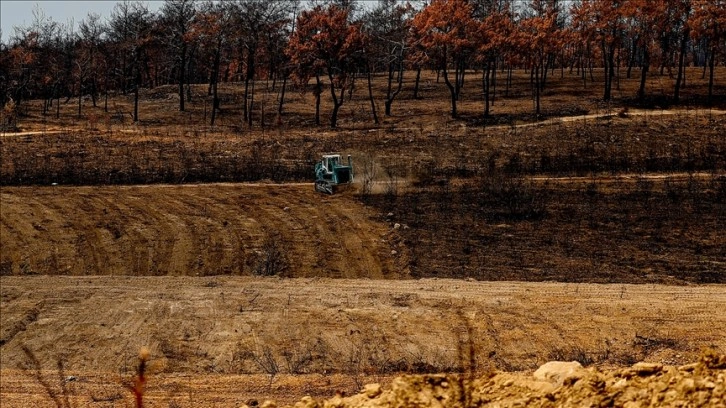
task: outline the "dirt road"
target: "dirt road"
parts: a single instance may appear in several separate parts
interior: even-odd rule
[[[638,360],[677,364],[696,360],[704,346],[725,350],[726,292],[723,286],[606,285],[549,283],[475,282],[452,280],[389,280],[291,279],[239,277],[4,277],[0,278],[2,315],[0,322],[3,379],[0,393],[4,401],[17,401],[32,394],[38,399],[37,380],[11,371],[27,363],[22,345],[33,351],[46,369],[53,370],[58,359],[65,360],[66,376],[77,376],[79,390],[92,385],[127,396],[118,381],[131,375],[140,346],[149,346],[152,356],[152,396],[169,399],[173,389],[182,390],[194,389],[193,401],[213,401],[220,386],[251,381],[255,398],[295,399],[309,392],[332,393],[335,387],[354,392],[365,375],[386,377],[399,370],[434,372],[458,367],[457,344],[470,324],[479,364],[509,371],[531,369],[551,359],[580,359],[590,363],[628,365]],[[279,374],[305,374],[297,380],[281,379],[277,386],[267,387],[263,376],[244,378],[235,376],[244,373],[271,374],[268,363],[274,361]],[[188,403],[192,392],[180,391],[173,396]],[[239,394],[224,392],[227,404],[240,400]]]

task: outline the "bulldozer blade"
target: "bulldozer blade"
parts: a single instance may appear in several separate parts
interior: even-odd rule
[[[333,187],[329,182],[319,180],[315,182],[315,190],[319,192],[332,195],[333,193]]]

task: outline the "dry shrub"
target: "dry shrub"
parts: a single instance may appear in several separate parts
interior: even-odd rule
[[[258,252],[258,258],[253,268],[253,274],[260,276],[281,276],[289,269],[289,261],[287,256],[288,250],[286,245],[279,234],[275,233],[268,233],[265,237],[261,248]]]

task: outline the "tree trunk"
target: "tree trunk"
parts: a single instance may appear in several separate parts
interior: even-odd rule
[[[615,47],[611,45],[610,46],[606,46],[603,39],[602,48],[603,52],[605,71],[605,86],[603,100],[608,102],[611,98],[611,94],[612,84],[614,77],[615,72],[614,68],[615,66],[614,59]]]
[[[491,86],[492,90],[491,95],[491,106],[494,106],[496,97],[496,80],[497,64],[497,60],[495,56],[491,72]]]
[[[372,114],[374,121],[375,124],[379,124],[379,121],[376,110],[375,102],[373,97],[371,79],[371,70],[369,65],[367,72],[368,89],[369,93],[369,97],[371,106]]]
[[[212,86],[212,95],[213,93],[212,100],[211,115],[210,122],[210,126],[214,126],[215,121],[217,112],[218,103],[219,103],[217,91],[217,86],[216,81]]]
[[[540,78],[540,70],[541,70],[540,66],[536,66],[535,69],[535,97],[536,103],[535,101],[536,106],[535,111],[536,109],[536,115],[539,116],[541,111],[540,110],[540,98],[541,88],[539,84]],[[541,68],[546,70],[546,67]]]
[[[457,102],[458,96],[457,92],[457,87],[454,86],[449,79],[448,71],[445,67],[442,72],[446,85],[450,92],[451,100],[451,115],[454,119],[458,118],[457,107]],[[456,83],[456,77],[455,81]],[[456,72],[455,75],[456,76]]]
[[[397,95],[401,92],[403,83],[403,79],[404,67],[402,61],[399,61],[399,64],[397,72],[397,88],[392,92],[392,70],[393,72],[392,64],[389,68],[389,78],[387,96],[385,103],[385,116],[391,116],[391,107],[393,102]],[[414,92],[416,95],[418,86],[416,85]],[[418,72],[420,76],[420,69]],[[416,98],[415,94],[413,98]]]
[[[640,84],[638,92],[638,99],[641,104],[644,101],[645,91],[645,86],[647,78],[647,74],[649,69],[650,59],[649,51],[648,51],[646,46],[643,51],[644,55],[643,56],[643,64],[641,70],[641,77]]]
[[[319,74],[316,74],[316,83],[315,94],[316,98],[315,107],[315,124],[319,126],[320,124],[320,106],[322,90],[322,85],[320,79]]]
[[[243,120],[246,122],[248,119],[248,99],[249,85],[249,81],[246,77],[245,80],[244,90],[243,101]]]
[[[210,86],[208,94],[212,94],[212,109],[210,122],[210,126],[214,126],[220,102],[218,96],[218,84],[220,64],[221,54],[221,39],[218,39],[217,46],[215,52],[213,66],[212,71],[210,77]]]
[[[278,119],[278,125],[281,120],[282,113],[286,90],[286,86],[288,74],[287,72],[283,72],[283,79],[280,92],[281,92],[277,111]]]
[[[82,114],[82,90],[79,84],[78,104],[78,109],[77,118],[80,119]]]
[[[107,69],[105,74],[104,81],[104,112],[107,113],[108,111],[108,71]]]
[[[341,86],[340,95],[339,99],[335,92],[335,87],[333,78],[331,73],[329,69],[328,73],[328,77],[330,82],[330,88],[333,104],[333,110],[331,115],[330,124],[330,128],[336,128],[337,124],[338,113],[340,108],[344,102],[345,92],[346,86]]]
[[[511,64],[507,66],[507,75],[505,81],[505,97],[509,97],[509,90],[511,86],[512,78],[512,69]]]
[[[248,127],[251,129],[253,126],[253,111],[254,103],[255,87],[255,83],[254,79],[250,82],[252,83],[250,95],[248,114]]]
[[[484,117],[488,117],[490,112],[490,100],[489,96],[490,78],[491,66],[488,60],[483,70],[482,75],[482,89],[485,107],[484,110]]]
[[[419,92],[419,88],[421,73],[421,67],[417,67],[417,71],[416,76],[414,90],[414,96],[413,94],[414,99],[420,99]]]
[[[688,42],[689,30],[685,29],[681,40],[679,58],[678,66],[678,70],[674,92],[674,103],[678,104],[680,97],[680,89],[681,89],[684,72],[684,65],[687,43]]]
[[[626,72],[626,77],[627,79],[631,79],[631,72],[633,67],[635,63],[635,59],[637,48],[636,49],[637,38],[633,40],[628,61],[628,66]],[[648,53],[647,48],[647,43],[645,48],[644,46],[644,52]]]
[[[385,108],[385,115],[390,117],[390,104],[392,91],[393,75],[393,64],[391,61],[388,66],[387,87],[386,93]]]
[[[185,109],[184,86],[185,82],[186,54],[187,48],[185,43],[183,43],[181,48],[179,70],[179,105],[179,110],[183,112]]]
[[[243,112],[244,120],[248,121],[251,114],[248,109],[248,98],[249,82],[254,79],[254,53],[257,48],[251,46],[247,52],[246,66],[245,77],[245,87],[243,99],[244,103]]]
[[[91,83],[91,89],[92,105],[95,109],[97,106],[97,87],[95,75],[93,76]]]
[[[139,90],[140,74],[138,68],[136,70],[136,78],[135,82],[136,82],[134,89],[134,101],[133,118],[134,122],[138,122],[139,120],[138,110],[139,100]]]
[[[708,66],[709,64],[709,71],[708,94],[708,101],[709,107],[712,103],[713,89],[714,77],[714,73],[715,57],[716,51],[715,49],[711,51]]]

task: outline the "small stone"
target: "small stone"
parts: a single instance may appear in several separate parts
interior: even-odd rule
[[[398,230],[401,226],[401,224],[399,223],[395,223],[393,227],[394,230]]]
[[[283,208],[283,211],[290,211],[290,207],[287,207],[287,206]]]
[[[513,385],[514,384],[514,380],[510,379],[507,379],[503,384],[504,387],[509,387]]]
[[[374,384],[368,384],[364,386],[364,390],[363,391],[365,395],[369,398],[374,398],[380,395],[382,391],[381,390],[381,385],[377,383],[372,383]]]
[[[387,215],[387,218],[390,218],[394,216],[395,215],[391,212],[390,211]]]
[[[277,406],[275,402],[270,400],[267,400],[262,403],[261,408],[276,408]]]
[[[70,376],[66,377],[65,381],[68,382],[74,382],[78,380],[79,379],[75,376]]]
[[[391,250],[391,255],[395,256],[396,255],[399,253],[395,250]]]

